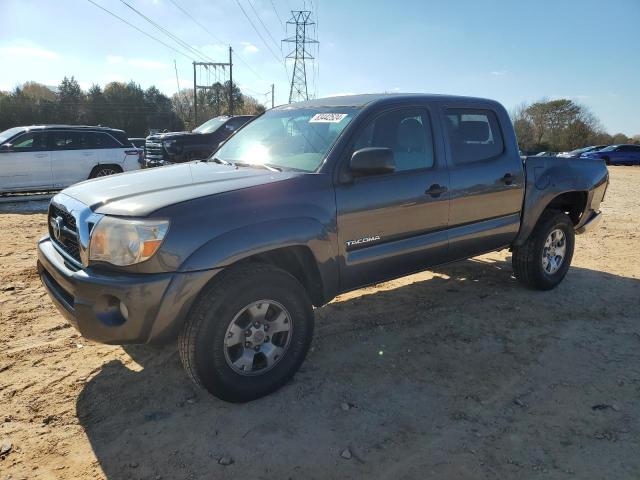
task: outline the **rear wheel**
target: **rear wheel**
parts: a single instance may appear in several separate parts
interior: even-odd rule
[[[311,303],[302,285],[290,274],[278,268],[264,264],[248,264],[230,268],[205,288],[191,311],[179,336],[179,350],[184,367],[193,381],[223,400],[235,402],[249,401],[271,393],[286,383],[295,373],[303,361],[311,344],[314,323]]]
[[[118,166],[112,165],[97,165],[92,171],[89,178],[95,178],[112,175],[119,173],[122,173],[122,169]]]
[[[549,290],[558,285],[564,278],[570,266],[574,250],[575,236],[573,224],[566,214],[556,211],[545,211],[530,236],[524,244],[513,249],[512,264],[516,278],[522,283],[531,288],[542,290]]]

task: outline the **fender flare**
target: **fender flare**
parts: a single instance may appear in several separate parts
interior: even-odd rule
[[[339,280],[337,241],[335,230],[327,229],[320,221],[310,217],[296,217],[268,220],[225,232],[209,240],[190,255],[179,268],[180,272],[217,269],[221,269],[257,254],[288,247],[307,247],[314,257],[322,282],[326,298],[332,298],[332,292],[337,291]]]

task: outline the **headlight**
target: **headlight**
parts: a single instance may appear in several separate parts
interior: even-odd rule
[[[163,141],[164,148],[168,150],[173,148],[175,146],[176,142],[176,140],[165,140],[167,141]]]
[[[125,266],[142,262],[153,256],[160,246],[169,228],[169,220],[134,220],[105,216],[95,225],[92,231],[89,248],[89,260],[106,262],[119,266]]]

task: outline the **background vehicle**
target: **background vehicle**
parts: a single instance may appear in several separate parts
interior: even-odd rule
[[[146,138],[128,138],[128,141],[134,146],[138,148],[144,148],[146,142]]]
[[[557,152],[547,151],[543,151],[538,153],[534,156],[540,157],[549,156],[556,156],[557,154]]]
[[[607,147],[595,152],[590,152],[580,156],[584,158],[599,158],[604,160],[607,165],[640,165],[640,145],[624,145],[614,145]]]
[[[38,191],[60,189],[86,179],[109,175],[140,168],[141,152],[131,145],[123,131],[104,127],[57,125],[45,125],[41,126],[17,127],[0,133],[0,192]]]
[[[112,344],[155,342],[177,337],[182,361],[192,380],[226,401],[246,401],[268,394],[286,383],[303,361],[313,338],[313,305],[321,306],[343,292],[490,251],[512,248],[514,274],[524,285],[545,291],[561,283],[569,268],[574,250],[574,236],[596,226],[609,175],[603,161],[577,162],[569,159],[519,156],[514,130],[506,110],[497,102],[475,98],[432,95],[360,95],[312,100],[270,109],[228,140],[209,160],[127,175],[125,180],[108,178],[76,185],[53,197],[49,212],[49,236],[38,243],[39,269],[43,283],[59,309],[85,337]]]
[[[596,146],[589,146],[574,150],[566,152],[562,152],[557,155],[558,157],[567,158],[577,158],[586,153],[594,152],[606,147],[606,145],[598,145]]]
[[[233,133],[254,117],[247,115],[230,117],[224,116],[216,117],[206,122],[190,132],[173,132],[151,135],[146,139],[145,150],[146,166],[149,167],[206,158],[217,149],[220,143],[225,140]]]

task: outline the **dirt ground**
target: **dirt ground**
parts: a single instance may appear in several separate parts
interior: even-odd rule
[[[64,479],[389,478],[550,478],[629,479],[640,477],[640,167],[611,167],[611,185],[603,206],[605,217],[599,231],[578,237],[573,265],[565,281],[551,293],[524,290],[512,276],[508,251],[496,253],[344,295],[316,312],[317,328],[312,351],[292,383],[269,397],[243,405],[227,404],[199,391],[185,378],[175,347],[118,347],[90,344],[69,327],[50,302],[36,275],[34,243],[46,231],[46,219],[39,207],[0,205],[0,313],[0,445],[11,449],[0,456],[0,479]]]

